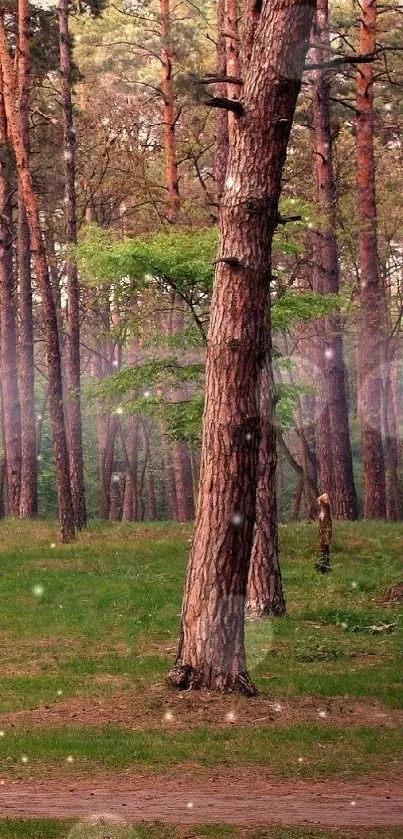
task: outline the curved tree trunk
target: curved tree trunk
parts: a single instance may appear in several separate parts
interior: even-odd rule
[[[323,373],[322,398],[318,400],[319,411],[317,424],[318,460],[320,469],[321,491],[330,493],[334,517],[342,519],[357,519],[357,501],[354,483],[345,382],[345,372],[340,318],[336,315],[324,319],[320,326],[318,367]],[[313,72],[313,120],[315,147],[315,162],[314,171],[320,216],[320,227],[315,232],[313,238],[314,248],[313,291],[324,294],[339,294],[339,257],[335,229],[336,192],[334,179],[332,137],[330,117],[330,80],[327,70],[318,69]],[[327,0],[318,0],[314,38],[317,47],[312,52],[314,63],[322,63],[330,53]]]
[[[49,396],[54,452],[56,465],[60,531],[61,542],[66,542],[74,537],[74,521],[70,485],[68,449],[64,417],[60,351],[59,344],[56,311],[43,241],[41,233],[38,202],[33,186],[31,173],[16,113],[14,101],[14,77],[12,64],[8,50],[7,39],[4,24],[4,12],[0,11],[0,60],[4,86],[4,101],[9,135],[11,139],[16,159],[22,194],[26,209],[37,282],[42,297],[49,385]]]
[[[67,279],[67,313],[66,317],[67,335],[67,388],[68,392],[67,411],[67,428],[69,448],[71,489],[76,528],[81,529],[86,525],[87,518],[85,497],[81,407],[80,393],[81,383],[80,360],[80,324],[79,291],[77,265],[72,255],[68,253],[65,267]],[[75,160],[76,142],[73,122],[71,41],[69,31],[69,0],[59,0],[59,35],[61,84],[63,104],[64,132],[65,189],[66,235],[66,244],[70,248],[77,243],[77,224],[75,178]]]
[[[38,512],[37,466],[35,411],[35,400],[34,335],[31,266],[30,234],[21,186],[19,182],[18,189],[18,210],[17,243],[19,289],[19,386],[21,410],[21,451],[22,457],[21,478],[20,513],[21,518],[31,518],[36,516]],[[19,32],[18,49],[18,86],[20,129],[27,156],[29,158],[29,86],[30,64],[30,14],[28,0],[19,0],[18,7]]]
[[[206,402],[203,421],[203,438],[200,489],[195,532],[184,595],[180,646],[176,664],[170,674],[171,682],[178,688],[206,688],[225,691],[238,690],[249,694],[255,692],[246,670],[244,639],[244,615],[248,571],[253,535],[260,431],[258,393],[261,370],[266,358],[271,249],[273,234],[277,223],[282,171],[298,93],[314,8],[291,0],[263,0],[254,36],[251,60],[243,69],[244,81],[242,96],[244,115],[236,121],[220,215],[220,243],[213,296],[208,340]]]
[[[381,395],[381,367],[385,320],[385,301],[379,269],[377,246],[377,221],[375,179],[373,91],[373,68],[368,62],[358,66],[357,85],[357,143],[359,235],[360,297],[358,363],[359,412],[362,435],[362,450],[364,470],[364,514],[366,518],[386,518],[386,507],[385,466],[382,439]],[[367,55],[376,51],[376,0],[363,0],[361,8],[360,39],[360,54]]]

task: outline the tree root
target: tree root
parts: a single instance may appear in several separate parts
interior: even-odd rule
[[[238,693],[247,696],[255,696],[257,691],[250,678],[247,672],[235,674],[215,674],[209,669],[204,675],[201,669],[191,667],[190,665],[178,662],[171,668],[167,678],[170,685],[177,690],[196,690],[205,689],[212,690],[223,693]]]

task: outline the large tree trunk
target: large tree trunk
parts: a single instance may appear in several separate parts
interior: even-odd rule
[[[358,362],[359,412],[362,435],[362,448],[364,471],[364,514],[366,518],[386,518],[386,505],[385,467],[382,440],[381,397],[381,352],[385,322],[385,301],[379,269],[377,247],[377,222],[375,178],[373,90],[373,69],[371,64],[365,63],[358,66],[357,83],[357,146],[358,192],[360,295]],[[360,54],[367,55],[376,51],[376,0],[363,0],[361,8],[360,37]]]
[[[318,367],[323,374],[322,397],[317,401],[319,406],[317,428],[318,457],[322,492],[330,493],[334,517],[342,519],[357,519],[357,501],[354,483],[350,439],[340,318],[335,315],[324,320],[319,326],[320,335]],[[315,162],[314,171],[320,216],[320,225],[313,235],[314,248],[313,291],[324,294],[339,294],[339,259],[335,228],[336,194],[333,167],[333,155],[330,113],[330,83],[328,71],[319,68],[313,72],[313,119],[315,150]],[[330,54],[327,0],[318,0],[314,40],[318,46],[312,51],[314,63],[322,63]]]
[[[67,427],[69,447],[71,488],[75,522],[77,528],[81,530],[86,524],[87,517],[85,497],[81,407],[80,400],[81,377],[80,372],[80,324],[79,291],[77,265],[75,259],[68,253],[65,267],[67,279],[67,313],[66,317],[67,335],[67,387],[68,391],[67,412]],[[65,168],[66,243],[69,249],[77,243],[77,224],[75,178],[75,159],[76,143],[73,119],[71,41],[69,31],[69,0],[59,0],[60,67],[64,122],[64,140],[63,144]]]
[[[37,281],[42,299],[48,371],[50,410],[55,460],[56,464],[60,530],[61,541],[68,542],[74,535],[74,522],[70,486],[68,451],[63,409],[63,400],[60,353],[56,311],[53,297],[45,251],[41,233],[38,202],[33,186],[32,177],[16,113],[14,99],[14,74],[8,48],[4,22],[4,13],[0,8],[0,60],[4,86],[4,101],[9,135],[11,139],[16,159],[22,194],[26,209]]]
[[[244,641],[244,615],[247,580],[254,526],[260,429],[258,395],[261,372],[266,356],[271,252],[272,239],[277,221],[282,171],[297,98],[312,18],[313,7],[293,0],[263,0],[256,25],[250,62],[243,67],[244,83],[242,94],[244,113],[235,123],[220,217],[220,243],[211,312],[208,343],[200,489],[195,532],[184,596],[180,646],[177,661],[170,675],[172,683],[179,688],[190,687],[254,693],[246,668]]]
[[[0,255],[0,358],[2,383],[4,442],[6,462],[7,503],[8,515],[19,517],[21,484],[21,435],[20,406],[18,385],[15,295],[12,248],[13,235],[11,199],[12,193],[9,178],[11,163],[11,151],[8,146],[4,111],[1,91],[0,94]]]
[[[20,514],[21,518],[31,518],[36,516],[38,512],[37,466],[35,411],[35,398],[34,335],[31,266],[30,234],[20,181],[18,187],[17,257],[18,265],[19,295],[19,385],[21,412],[21,452],[22,456],[21,479]],[[19,33],[18,48],[18,85],[20,129],[27,156],[29,158],[29,117],[30,35],[30,14],[28,0],[20,0],[18,7]]]
[[[268,349],[266,362],[262,369],[260,389],[260,437],[257,492],[256,497],[256,518],[248,581],[247,614],[253,618],[271,615],[282,616],[286,610],[279,560],[278,530],[276,492],[276,467],[277,455],[276,448],[274,383],[271,357],[271,353]]]
[[[162,41],[161,52],[162,74],[161,85],[163,96],[163,118],[165,145],[165,181],[168,194],[168,219],[174,224],[178,219],[180,208],[178,167],[176,156],[176,148],[175,129],[177,118],[175,111],[173,80],[173,61],[171,39],[171,23],[170,0],[160,0],[161,6],[161,29]]]

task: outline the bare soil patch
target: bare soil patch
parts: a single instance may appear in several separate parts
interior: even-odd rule
[[[65,783],[58,781],[26,782],[6,781],[2,786],[0,818],[67,818],[93,821],[102,818],[113,823],[130,823],[158,821],[175,824],[202,824],[215,823],[245,825],[261,824],[312,825],[335,827],[388,827],[403,825],[403,777],[384,776],[346,783],[325,781],[316,783],[294,781],[290,784],[276,782],[263,776],[247,766],[241,775],[225,770],[203,779],[198,773],[177,774],[167,779],[148,775],[133,775],[108,779],[100,777]]]
[[[148,688],[147,692],[123,687],[124,678],[115,676],[94,676],[91,680],[95,685],[101,682],[116,687],[107,697],[81,696],[59,701],[33,709],[0,715],[1,727],[39,726],[51,727],[67,725],[85,726],[110,724],[129,727],[136,730],[147,728],[163,728],[167,730],[194,730],[201,727],[227,727],[232,725],[250,727],[256,725],[287,725],[302,722],[320,721],[326,725],[347,726],[379,726],[392,729],[403,724],[403,711],[386,708],[376,700],[356,702],[350,699],[338,698],[322,700],[310,696],[288,701],[260,697],[249,699],[234,695],[231,699],[206,692],[174,693],[161,684]]]

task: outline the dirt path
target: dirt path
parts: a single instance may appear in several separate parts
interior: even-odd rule
[[[390,827],[403,825],[403,784],[396,779],[392,781],[371,779],[347,783],[335,782],[306,783],[301,781],[291,784],[233,778],[230,773],[228,778],[204,780],[187,776],[167,779],[149,776],[106,780],[87,779],[73,783],[4,781],[0,790],[0,818],[68,818],[93,822],[102,819],[118,824],[159,821],[166,823],[189,824],[219,823],[244,825],[263,824],[294,825],[313,825],[331,827]]]

